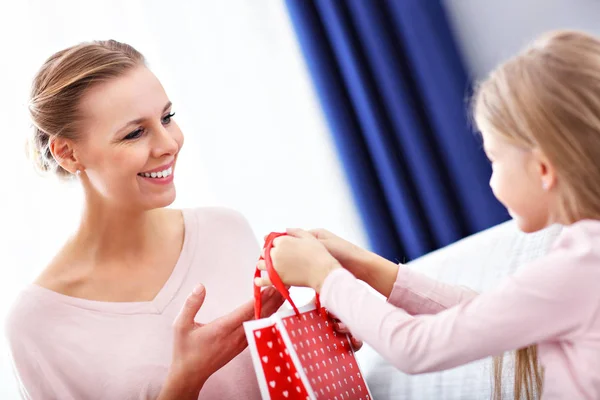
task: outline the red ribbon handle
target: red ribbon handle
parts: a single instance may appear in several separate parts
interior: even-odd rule
[[[287,235],[283,233],[272,232],[267,237],[263,248],[264,250],[264,259],[268,275],[270,280],[273,285],[279,292],[289,303],[292,307],[296,315],[300,317],[300,312],[291,298],[289,291],[277,273],[273,266],[270,252],[273,246],[273,242],[276,238]],[[262,310],[261,292],[261,288],[254,284],[255,314],[255,318],[260,320],[261,308]],[[321,309],[319,296],[317,293],[316,298],[316,305],[317,311]],[[253,278],[257,278],[261,277],[261,272],[257,267]],[[263,260],[262,255],[259,260]]]

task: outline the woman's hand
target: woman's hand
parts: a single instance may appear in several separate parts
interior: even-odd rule
[[[322,243],[309,232],[298,229],[288,230],[288,235],[279,237],[274,240],[270,254],[274,269],[285,285],[311,287],[319,294],[323,283],[330,272],[341,267],[340,263],[332,256]],[[268,286],[272,284],[268,276],[255,279],[256,286]],[[257,265],[260,270],[266,270],[266,263],[262,259]]]
[[[197,399],[200,391],[207,379],[214,373],[243,351],[246,347],[247,343],[242,323],[254,317],[254,301],[249,301],[232,312],[207,324],[196,323],[194,319],[205,299],[206,289],[200,284],[188,298],[174,323],[174,340],[173,359],[167,380],[158,399],[162,400],[181,399]],[[263,315],[268,316],[277,311],[284,301],[280,294],[273,288],[268,288],[262,292]]]

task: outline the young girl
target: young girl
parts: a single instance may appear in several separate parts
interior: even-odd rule
[[[364,340],[402,371],[412,374],[444,370],[490,356],[498,356],[509,350],[520,349],[516,367],[515,398],[541,396],[546,399],[600,399],[600,39],[578,32],[562,31],[541,36],[533,46],[499,67],[478,87],[474,99],[474,117],[493,167],[490,185],[495,195],[507,208],[520,228],[526,232],[534,232],[554,223],[566,226],[550,252],[503,282],[495,290],[479,295],[467,290],[440,283],[360,249],[325,231],[289,230],[289,236],[277,239],[271,255],[276,270],[287,285],[310,286],[320,293],[323,305],[336,315],[357,337]],[[388,303],[382,302],[357,280],[363,280],[388,298]],[[271,282],[265,277],[255,282],[263,287]],[[497,379],[495,388],[496,396],[501,394],[501,386]]]

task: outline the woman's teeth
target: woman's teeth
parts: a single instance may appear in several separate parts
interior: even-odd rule
[[[162,171],[147,173],[139,173],[138,175],[143,177],[152,178],[165,178],[171,175],[173,171],[173,167],[171,167],[167,169]]]

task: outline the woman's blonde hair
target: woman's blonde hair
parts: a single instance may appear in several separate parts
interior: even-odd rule
[[[48,58],[37,73],[32,83],[29,105],[29,110],[33,126],[33,134],[29,141],[28,154],[37,169],[42,172],[55,174],[62,178],[70,175],[55,160],[50,150],[50,138],[54,136],[77,140],[80,135],[80,121],[82,117],[79,106],[86,92],[94,86],[122,75],[137,66],[146,64],[143,55],[130,45],[113,40],[82,43],[60,51]]]
[[[492,134],[500,135],[505,139],[525,149],[537,149],[545,155],[554,168],[557,176],[556,191],[560,205],[557,217],[566,223],[572,223],[582,219],[600,219],[600,39],[585,33],[576,31],[555,31],[543,35],[524,51],[497,68],[476,89],[473,99],[473,111],[475,122],[478,128]],[[515,399],[532,399],[542,392],[542,372],[538,364],[536,346],[517,350],[515,364]],[[494,398],[499,399],[501,395],[502,358],[496,358],[494,367],[495,387]]]

